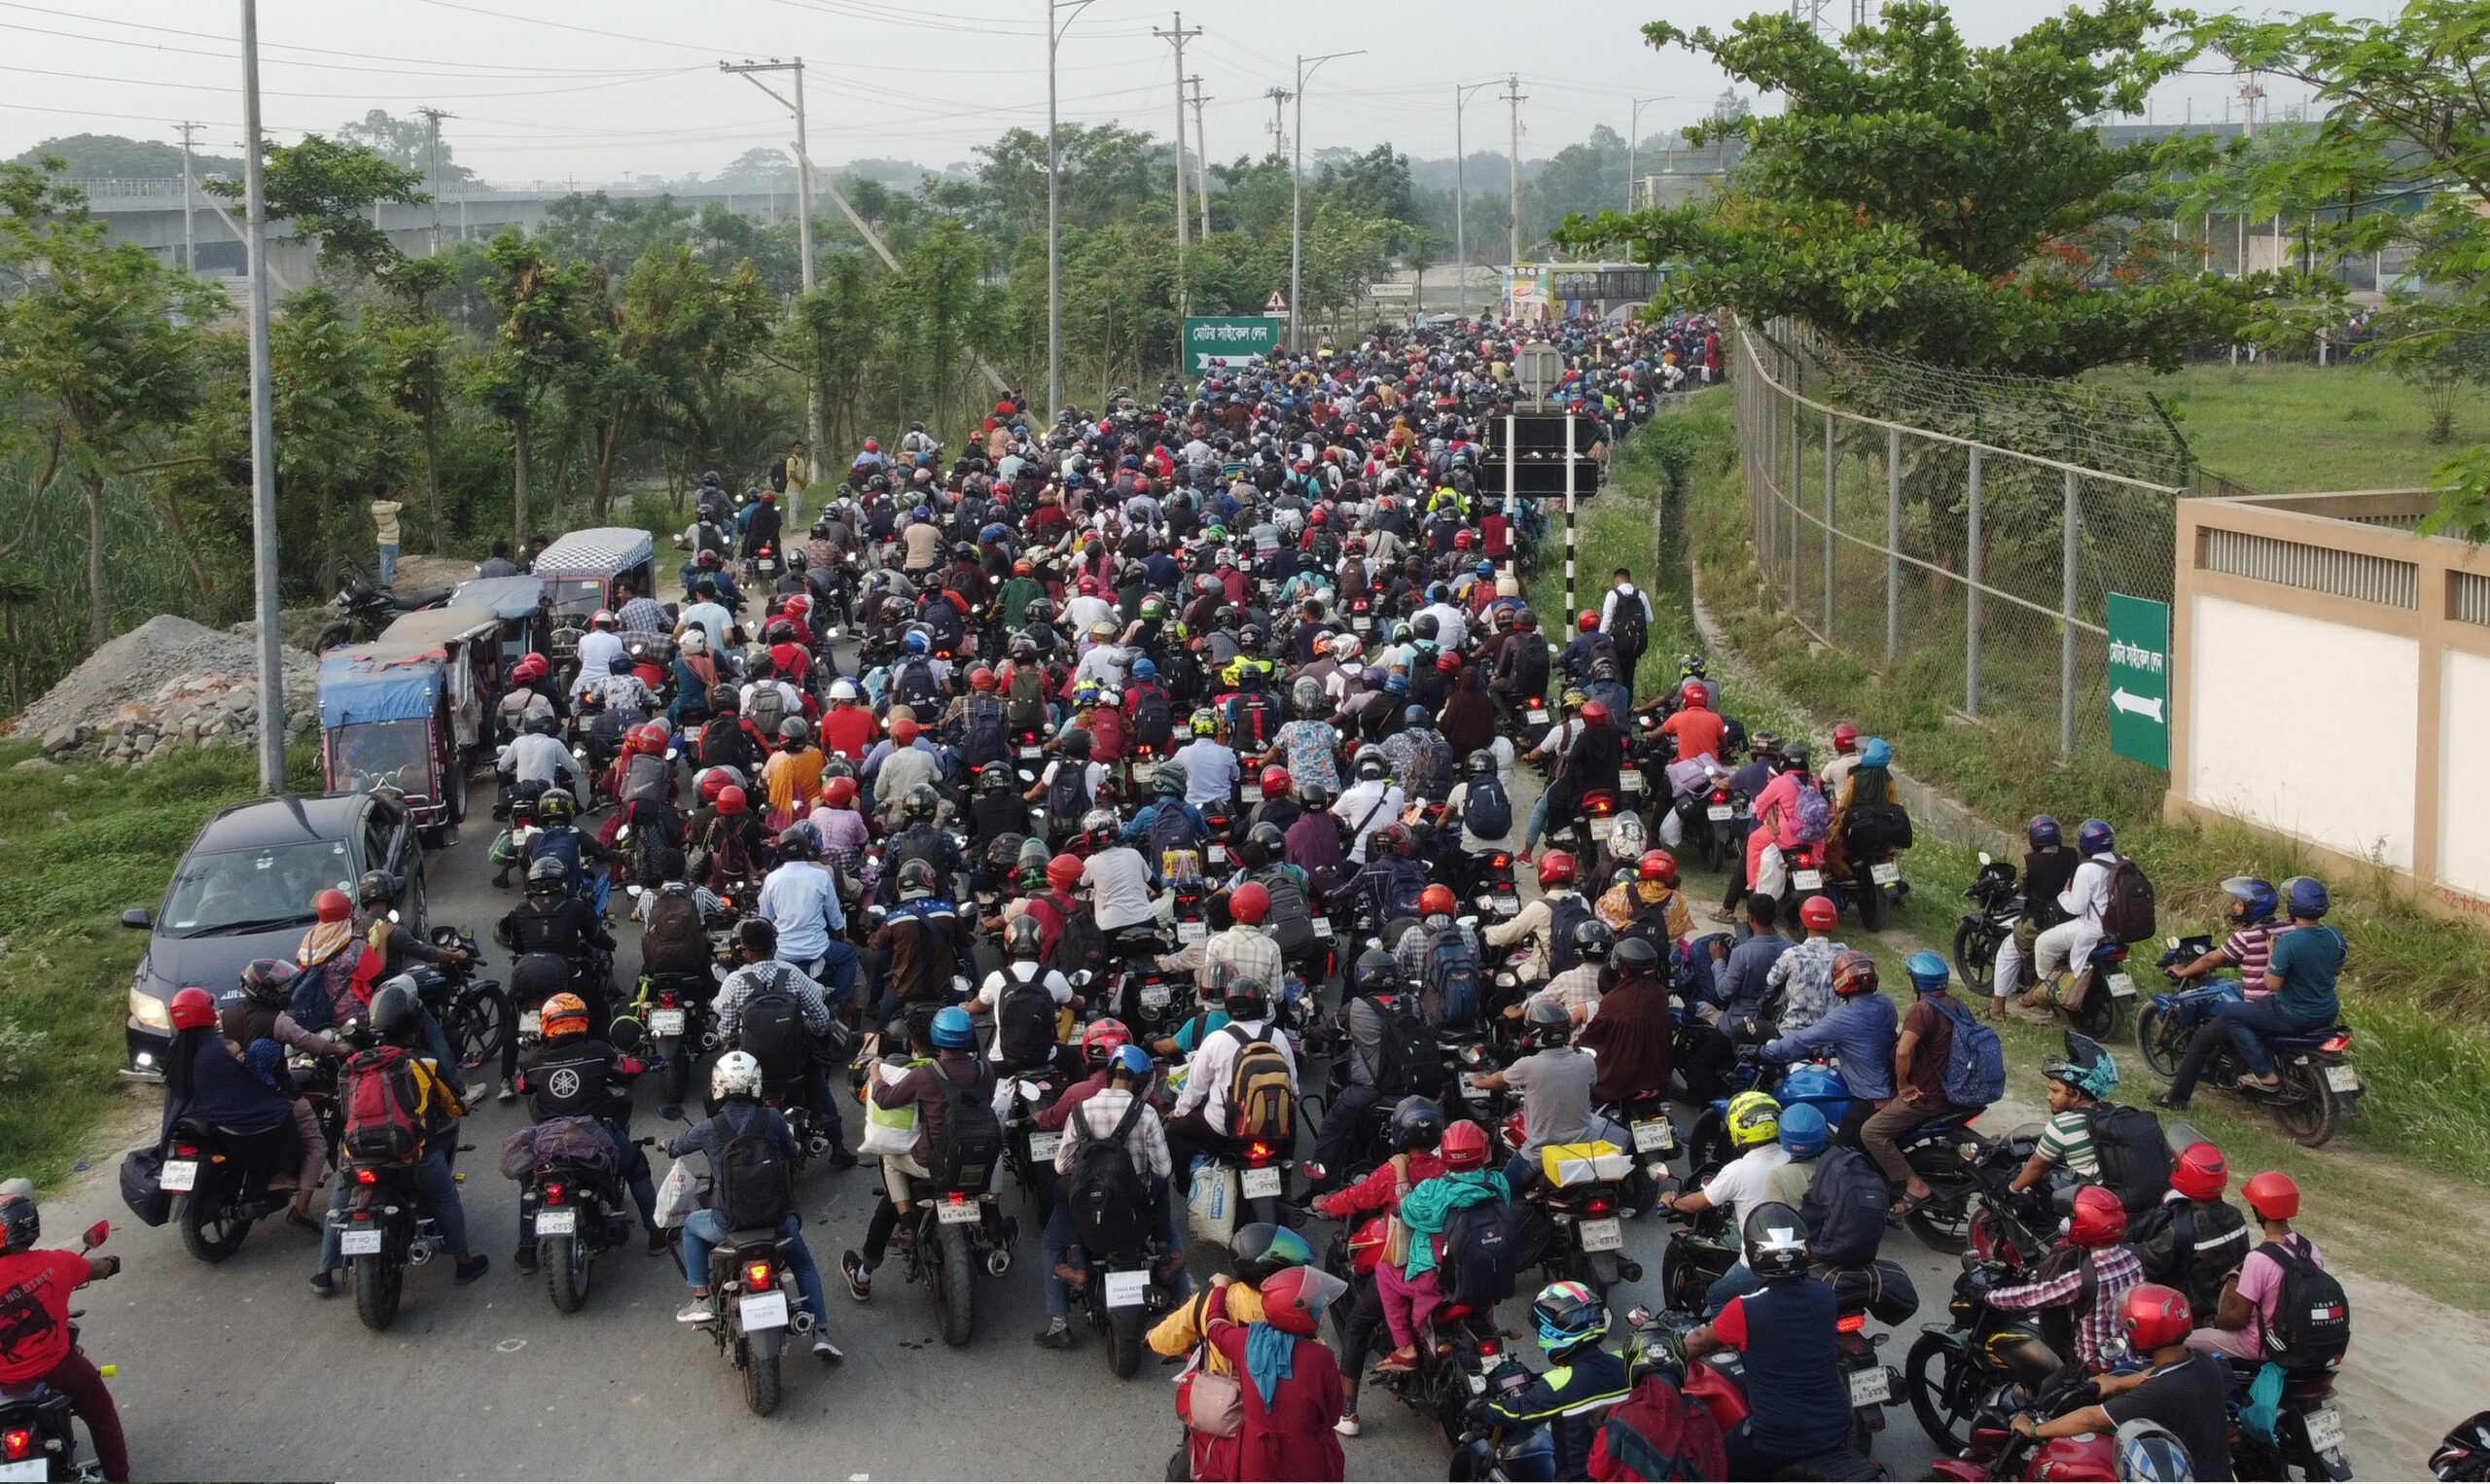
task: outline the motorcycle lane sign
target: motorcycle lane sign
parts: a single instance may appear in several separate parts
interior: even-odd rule
[[[2107,598],[2107,685],[2110,709],[2110,742],[2116,754],[2167,771],[2169,764],[2169,611],[2167,603],[2112,592]]]

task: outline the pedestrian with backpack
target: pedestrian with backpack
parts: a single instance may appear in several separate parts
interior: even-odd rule
[[[1495,1262],[1501,1260],[1505,1297],[1512,1292],[1513,1254],[1509,1220],[1502,1254],[1466,1250],[1454,1254],[1444,1237],[1459,1213],[1483,1206],[1509,1209],[1512,1193],[1503,1174],[1488,1169],[1489,1143],[1484,1129],[1465,1118],[1446,1127],[1440,1148],[1444,1173],[1417,1184],[1401,1201],[1399,1219],[1407,1231],[1407,1254],[1402,1263],[1379,1262],[1376,1272],[1386,1325],[1397,1348],[1373,1368],[1379,1374],[1411,1372],[1418,1366],[1421,1330],[1445,1292],[1438,1270],[1449,1259],[1483,1269],[1477,1280],[1492,1291]]]
[[[1942,957],[1921,949],[1904,963],[1916,999],[1903,1017],[1892,1056],[1893,1081],[1900,1092],[1881,1106],[1860,1130],[1860,1145],[1902,1194],[1895,1213],[1934,1195],[1934,1188],[1916,1173],[1899,1150],[1903,1137],[1929,1121],[1966,1121],[2004,1094],[2005,1075],[2002,1044],[1997,1035],[1950,994],[1950,972]]]
[[[1074,1341],[1068,1316],[1070,1283],[1089,1281],[1085,1259],[1133,1254],[1154,1238],[1165,1243],[1170,1258],[1178,1255],[1167,1194],[1172,1160],[1161,1118],[1146,1097],[1156,1068],[1147,1052],[1126,1042],[1109,1057],[1106,1085],[1080,1102],[1065,1120],[1055,1158],[1057,1187],[1045,1237],[1047,1251],[1067,1254],[1045,1275],[1049,1324],[1034,1339],[1044,1349],[1069,1349]]]
[[[747,1052],[729,1050],[712,1067],[710,1088],[716,1111],[709,1119],[669,1139],[662,1148],[677,1160],[697,1151],[705,1157],[711,1180],[709,1204],[684,1220],[680,1253],[693,1298],[675,1316],[680,1324],[713,1323],[713,1299],[708,1289],[709,1254],[732,1232],[757,1228],[775,1229],[787,1242],[788,1261],[796,1275],[802,1303],[812,1319],[811,1347],[816,1358],[830,1364],[844,1359],[828,1335],[826,1291],[795,1209],[794,1179],[798,1150],[793,1132],[780,1113],[761,1102],[762,1068]]]
[[[2340,1283],[2327,1271],[2323,1255],[2312,1240],[2293,1228],[2301,1201],[2296,1184],[2283,1173],[2267,1171],[2251,1178],[2241,1191],[2260,1227],[2260,1238],[2224,1290],[2212,1322],[2188,1336],[2189,1348],[2272,1364],[2294,1376],[2324,1373],[2337,1367],[2350,1340],[2348,1303]]]
[[[1614,574],[1613,587],[1603,598],[1599,627],[1614,646],[1621,674],[1630,682],[1640,657],[1647,651],[1654,615],[1649,597],[1635,586],[1630,569],[1618,567]]]

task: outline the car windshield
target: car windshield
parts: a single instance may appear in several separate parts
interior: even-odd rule
[[[433,794],[428,719],[407,719],[344,726],[334,731],[331,737],[331,786],[341,792],[367,793],[379,784],[393,785],[403,795],[423,797]]]
[[[605,603],[605,583],[597,578],[556,578],[548,580],[548,597],[554,620],[558,626],[584,626],[587,618]]]
[[[313,896],[330,886],[352,892],[352,874],[344,841],[309,841],[281,845],[197,853],[185,860],[169,890],[159,928],[174,936],[191,937],[273,930],[311,922]]]

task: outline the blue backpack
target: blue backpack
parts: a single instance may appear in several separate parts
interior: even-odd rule
[[[1008,748],[1005,712],[1002,701],[990,694],[979,692],[971,696],[967,704],[963,760],[973,766],[1008,760]]]
[[[1482,988],[1483,975],[1476,956],[1459,923],[1450,923],[1429,936],[1424,964],[1425,989],[1437,1005],[1440,1025],[1456,1026],[1476,1021],[1483,999]]]
[[[1948,999],[1935,1002],[1952,1025],[1948,1059],[1941,1085],[1947,1102],[1959,1108],[1978,1108],[1990,1105],[2005,1094],[2007,1079],[2002,1042],[1997,1033]]]

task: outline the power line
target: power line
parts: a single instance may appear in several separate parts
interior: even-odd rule
[[[426,58],[403,58],[390,55],[266,41],[263,46],[322,55],[462,68],[472,71],[498,71],[536,75],[615,75],[651,69],[562,69],[491,62],[458,63]],[[218,34],[61,11],[18,0],[0,0],[0,8],[32,12],[53,18],[67,18],[152,32],[226,43],[229,50],[195,53],[230,60],[232,38]],[[120,46],[136,44],[108,37],[87,37],[65,32],[45,32]],[[302,65],[280,58],[270,58],[291,65]],[[16,29],[40,30],[36,27],[17,25]],[[159,48],[167,52],[184,49]]]

